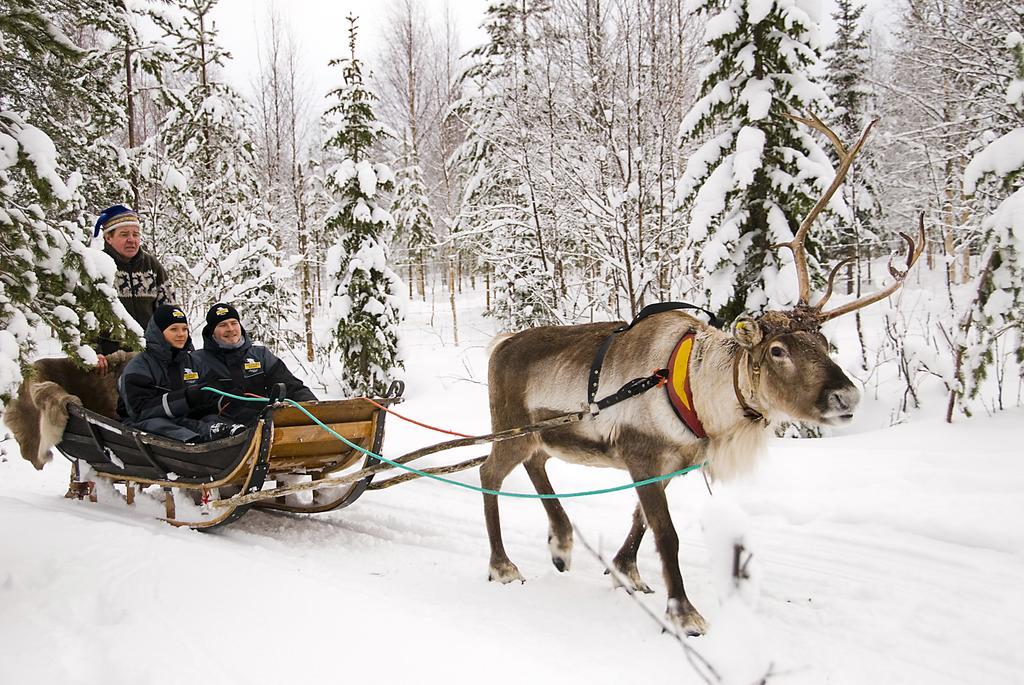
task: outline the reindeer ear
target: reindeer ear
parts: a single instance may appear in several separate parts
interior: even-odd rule
[[[761,342],[763,338],[763,333],[761,328],[757,321],[747,316],[740,316],[734,322],[732,328],[732,335],[742,347],[749,349]]]

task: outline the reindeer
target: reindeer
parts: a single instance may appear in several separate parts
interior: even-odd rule
[[[663,312],[640,320],[623,330],[620,322],[541,327],[494,339],[488,370],[490,407],[493,431],[529,424],[579,409],[588,392],[588,372],[602,343],[619,327],[621,331],[607,346],[599,381],[607,388],[618,388],[640,374],[664,367],[685,339],[689,341],[687,381],[692,392],[685,400],[697,419],[693,429],[684,424],[661,392],[647,392],[590,415],[578,422],[532,434],[519,440],[495,444],[480,470],[481,486],[497,491],[511,469],[522,463],[538,494],[554,493],[544,465],[551,456],[576,464],[626,469],[634,483],[703,462],[715,479],[728,479],[750,468],[765,446],[768,424],[782,418],[827,425],[840,425],[851,421],[861,394],[839,366],[830,359],[828,343],[819,331],[822,323],[887,297],[898,289],[925,246],[923,216],[917,241],[902,233],[909,247],[906,268],[900,271],[888,262],[894,281],[886,288],[829,311],[824,311],[842,262],[831,271],[824,296],[812,305],[804,241],[813,222],[837,190],[875,122],[868,126],[852,149],[847,150],[837,136],[812,113],[812,119],[792,118],[825,134],[836,148],[840,161],[834,181],[805,218],[792,241],[775,247],[788,247],[794,255],[799,284],[799,302],[793,309],[737,318],[728,334],[680,311]],[[653,592],[637,571],[636,554],[648,526],[652,529],[667,588],[667,619],[689,636],[701,635],[706,629],[705,620],[686,596],[678,558],[679,544],[665,496],[665,481],[636,488],[639,499],[631,529],[611,563],[624,583],[636,591]],[[484,513],[490,544],[489,579],[503,583],[525,580],[503,547],[497,496],[484,495]],[[570,568],[573,539],[572,527],[559,499],[542,499],[549,521],[549,548],[554,566],[561,572]]]

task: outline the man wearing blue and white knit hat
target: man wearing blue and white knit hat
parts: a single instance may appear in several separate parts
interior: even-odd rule
[[[104,250],[114,261],[117,268],[115,283],[119,299],[144,331],[157,306],[164,304],[173,304],[175,298],[167,283],[167,272],[156,258],[142,249],[141,224],[138,214],[129,207],[118,204],[107,208],[99,216],[94,227],[94,238],[102,233],[104,240]],[[111,340],[109,331],[100,335],[97,347],[99,358],[97,364],[101,371],[105,371],[106,365],[105,355],[121,349],[128,349],[122,341]]]

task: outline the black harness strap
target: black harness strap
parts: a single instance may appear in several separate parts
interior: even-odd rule
[[[660,385],[668,380],[669,372],[667,368],[656,370],[652,376],[632,379],[622,386],[617,392],[602,399],[591,405],[592,412],[595,416],[597,412],[592,410],[595,406],[598,411],[640,394]]]
[[[587,403],[592,415],[596,415],[599,411],[624,400],[642,393],[666,381],[668,377],[668,369],[660,369],[649,377],[633,379],[625,384],[615,393],[598,401],[596,399],[604,359],[614,340],[616,335],[629,330],[638,323],[649,316],[673,310],[690,309],[700,310],[709,316],[709,324],[717,328],[721,325],[713,313],[699,306],[683,302],[661,302],[646,306],[637,315],[631,323],[616,328],[605,338],[595,355],[589,374]]]

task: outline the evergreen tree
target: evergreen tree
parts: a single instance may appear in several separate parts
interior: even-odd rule
[[[398,172],[394,196],[393,214],[395,223],[395,242],[405,245],[406,257],[409,263],[409,293],[411,298],[414,282],[420,297],[425,297],[425,283],[426,261],[435,242],[435,226],[423,180],[422,172],[414,151],[407,158],[408,164]]]
[[[852,0],[837,0],[837,10],[831,15],[836,25],[836,37],[830,47],[825,60],[828,68],[825,79],[826,89],[832,101],[832,127],[841,138],[848,139],[857,135],[864,126],[869,93],[865,80],[867,73],[867,35],[860,25],[864,4],[857,4]]]
[[[79,219],[86,224],[98,209],[114,203],[109,198],[121,199],[127,186],[119,168],[125,152],[110,136],[124,130],[126,116],[124,104],[115,87],[120,64],[101,37],[131,31],[123,1],[101,0],[94,3],[81,2],[63,3],[23,3],[33,9],[26,15],[17,10],[20,0],[2,22],[8,23],[12,32],[28,28],[34,21],[31,16],[44,17],[60,35],[49,42],[72,60],[56,54],[37,53],[26,59],[27,53],[16,50],[7,55],[6,68],[0,65],[0,78],[6,86],[5,108],[20,112],[31,112],[31,121],[49,136],[60,153],[62,166],[78,172],[81,195],[91,205],[82,205]],[[26,44],[38,46],[32,36],[25,36]]]
[[[155,6],[129,2],[126,7],[124,24],[113,29],[96,41],[104,63],[112,75],[112,100],[124,110],[118,130],[105,140],[113,149],[110,162],[101,176],[116,184],[115,192],[96,198],[97,208],[123,202],[134,208],[143,218],[146,249],[160,256],[173,249],[177,238],[165,243],[157,238],[163,237],[153,231],[153,217],[161,216],[167,197],[166,182],[173,186],[178,170],[167,164],[159,138],[153,134],[164,115],[163,104],[168,101],[166,79],[173,73],[176,57],[163,38],[151,30],[151,15],[159,10]]]
[[[252,123],[247,104],[232,87],[220,80],[217,70],[228,56],[216,42],[216,32],[209,18],[217,0],[178,0],[178,17],[161,12],[151,15],[172,42],[176,58],[174,67],[184,81],[184,87],[163,90],[167,112],[159,131],[168,164],[179,173],[166,184],[173,187],[171,213],[157,218],[155,231],[162,234],[164,244],[172,244],[179,258],[171,262],[179,267],[171,270],[185,306],[198,313],[213,301],[234,301],[244,314],[248,330],[258,340],[275,344],[281,307],[279,295],[292,265],[280,259],[281,249],[262,206],[251,135]]]
[[[678,201],[690,207],[690,237],[699,249],[699,261],[707,303],[726,321],[740,314],[795,304],[797,289],[789,252],[778,254],[771,246],[791,240],[800,222],[833,179],[834,171],[813,132],[791,121],[786,115],[828,111],[828,97],[807,75],[819,62],[820,40],[816,21],[804,8],[804,3],[775,1],[749,3],[738,0],[700,0],[694,10],[710,15],[705,36],[711,59],[702,72],[701,95],[682,122],[680,133],[685,140],[707,140],[690,159],[676,190]],[[811,271],[816,274],[819,250],[812,234],[807,247]]]
[[[387,165],[371,161],[385,135],[373,112],[375,97],[364,85],[361,62],[356,58],[356,18],[349,16],[349,58],[330,62],[342,68],[343,84],[328,94],[335,102],[326,112],[334,124],[325,143],[325,153],[340,159],[327,170],[325,187],[334,202],[326,217],[325,229],[335,242],[327,251],[325,270],[328,275],[326,325],[330,330],[328,350],[344,395],[381,395],[386,391],[395,373],[402,365],[398,352],[398,329],[402,319],[400,280],[388,265],[390,236],[393,226],[392,216],[380,205],[380,194],[391,189],[394,177]]]
[[[832,16],[836,24],[837,35],[827,54],[826,90],[833,104],[830,122],[834,131],[845,141],[855,140],[872,118],[870,92],[866,79],[869,72],[867,34],[860,26],[864,5],[855,3],[851,0],[839,0]],[[877,243],[876,232],[880,225],[881,208],[879,198],[876,157],[870,144],[860,152],[840,191],[850,212],[849,229],[836,231],[834,236],[829,236],[844,256],[855,258],[859,266],[863,246]],[[852,265],[849,272],[848,292],[852,292]]]
[[[97,26],[116,9],[109,3],[94,5],[82,2],[17,2],[10,2],[0,21],[0,169],[0,401],[14,393],[39,343],[51,333],[69,356],[91,362],[96,356],[84,343],[92,333],[105,328],[130,341],[133,337],[124,321],[131,319],[113,292],[113,262],[99,251],[87,247],[86,201],[81,192],[86,176],[74,164],[90,159],[88,155],[77,157],[74,153],[92,145],[97,129],[85,127],[75,132],[75,124],[107,99],[106,84],[94,78],[95,56],[74,43],[56,20],[60,16],[67,24]],[[61,120],[58,112],[75,112],[77,118]],[[52,101],[52,109],[40,105]],[[18,112],[32,111],[30,118]]]
[[[1016,62],[1016,72],[1007,89],[1006,110],[1002,118],[1010,122],[1009,129],[976,154],[965,170],[964,191],[970,195],[992,194],[998,205],[982,222],[982,244],[987,246],[982,258],[982,271],[977,280],[977,292],[966,323],[975,329],[974,339],[959,352],[964,355],[965,379],[961,396],[977,397],[983,381],[1000,355],[996,349],[1001,339],[1010,339],[1009,348],[1014,352],[1019,368],[1024,369],[1024,288],[1024,152],[1024,39],[1020,32],[1014,31],[1006,37],[1006,45]]]

